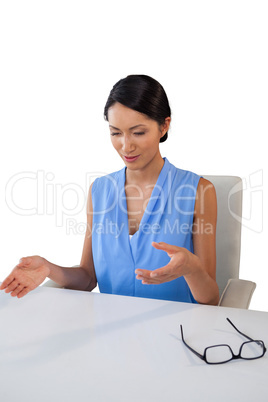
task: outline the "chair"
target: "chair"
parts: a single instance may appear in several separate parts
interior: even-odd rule
[[[256,286],[255,282],[239,279],[240,251],[241,235],[242,199],[242,182],[241,178],[233,176],[213,176],[209,175],[203,177],[211,182],[214,186],[216,190],[218,209],[216,245],[217,263],[216,274],[216,278],[220,293],[220,299],[219,306],[240,308],[247,309],[249,305]],[[59,287],[55,282],[49,280],[42,286],[48,286]]]
[[[220,293],[220,299],[219,306],[242,308],[247,309],[249,305],[256,286],[255,282],[239,279],[241,232],[242,204],[242,194],[243,188],[241,178],[234,176],[214,176],[208,175],[203,177],[211,182],[215,188],[217,197],[218,211],[216,237],[216,253],[217,257],[216,274],[216,278]]]

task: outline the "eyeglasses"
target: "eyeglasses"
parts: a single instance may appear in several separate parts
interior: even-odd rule
[[[229,318],[226,318],[236,331],[248,339],[250,340],[245,342],[241,345],[238,355],[235,355],[233,351],[229,345],[225,344],[216,345],[205,348],[203,355],[199,353],[187,344],[184,339],[183,330],[182,325],[180,325],[181,333],[182,340],[185,346],[190,350],[197,356],[208,364],[222,364],[234,359],[240,359],[251,360],[261,358],[266,352],[266,348],[263,341],[259,340],[255,340],[246,335],[237,329],[235,325],[231,321]]]

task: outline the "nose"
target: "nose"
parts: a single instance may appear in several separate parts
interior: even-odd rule
[[[125,134],[122,137],[122,151],[126,154],[128,154],[135,150],[135,144],[133,143],[131,135]]]

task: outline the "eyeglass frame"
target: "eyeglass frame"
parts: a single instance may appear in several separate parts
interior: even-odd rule
[[[204,351],[203,355],[198,352],[191,347],[186,343],[184,338],[182,325],[180,325],[182,341],[186,347],[202,360],[203,360],[208,364],[223,364],[235,359],[239,359],[240,358],[244,360],[254,360],[263,357],[267,350],[262,340],[255,340],[250,337],[246,335],[242,332],[233,324],[229,318],[226,318],[227,320],[233,327],[236,331],[248,339],[249,339],[249,341],[243,342],[241,346],[240,347],[239,352],[236,356],[230,346],[226,344],[212,345],[208,347],[205,348]],[[219,362],[211,362],[207,361],[206,354],[208,349],[215,347],[219,347],[217,346],[226,346],[230,349],[232,356],[231,358],[225,361]],[[260,343],[260,344],[263,348],[263,354],[257,357],[246,358],[241,356],[241,352],[244,345],[252,342]]]

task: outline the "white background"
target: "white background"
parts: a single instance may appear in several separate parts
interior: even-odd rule
[[[267,164],[268,58],[267,53],[268,23],[267,1],[215,1],[107,1],[1,1],[0,5],[0,70],[1,194],[1,258],[0,281],[6,276],[22,256],[38,254],[55,263],[65,266],[79,264],[82,249],[85,218],[85,203],[91,173],[100,172],[106,173],[120,169],[123,165],[110,143],[108,128],[103,118],[103,108],[110,90],[115,82],[129,74],[148,74],[160,81],[168,95],[172,111],[172,125],[167,142],[161,145],[162,153],[176,166],[202,174],[240,175],[245,181],[241,260],[241,278],[256,281],[257,286],[250,308],[268,311],[267,273],[268,265],[266,257],[268,220],[266,204],[268,183]],[[65,214],[73,208],[72,216]]]

